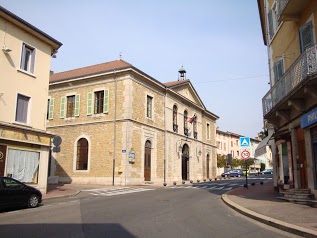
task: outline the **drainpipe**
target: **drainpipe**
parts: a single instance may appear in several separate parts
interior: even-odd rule
[[[115,165],[116,149],[116,114],[117,98],[117,77],[116,72],[114,69],[115,85],[115,95],[114,112],[114,136],[113,153],[113,173],[112,186],[114,186],[115,169]]]
[[[167,142],[166,144],[167,137],[166,128],[166,107],[167,93],[167,89],[165,86],[164,106],[164,181],[163,185],[165,186],[166,184],[166,150],[167,152],[166,146]]]

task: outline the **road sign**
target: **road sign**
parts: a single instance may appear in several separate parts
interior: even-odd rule
[[[250,152],[247,150],[243,150],[241,153],[241,157],[246,160],[246,159],[250,158]]]
[[[240,137],[240,147],[250,147],[251,145],[250,141],[250,137]]]

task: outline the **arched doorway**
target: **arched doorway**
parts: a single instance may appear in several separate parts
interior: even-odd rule
[[[147,181],[151,181],[151,141],[147,140],[145,144],[145,148],[144,161],[144,180]]]
[[[210,178],[209,169],[210,159],[209,154],[207,154],[206,163],[207,174],[206,172],[207,176],[207,180],[208,179]]]
[[[189,146],[186,144],[184,144],[182,151],[182,180],[189,180]]]

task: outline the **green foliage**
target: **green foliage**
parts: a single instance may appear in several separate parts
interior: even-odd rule
[[[241,160],[241,165],[244,169],[246,166],[246,164],[249,169],[249,166],[253,165],[255,161],[255,159],[254,158],[250,158],[246,160]]]
[[[227,166],[227,162],[226,155],[223,155],[217,154],[217,167],[220,168],[225,168],[223,167]]]
[[[265,170],[265,163],[261,163],[261,171]]]
[[[263,131],[262,131],[258,133],[259,138],[261,138],[263,140],[266,136],[265,132]]]
[[[232,165],[231,163],[232,167],[238,167],[242,165],[243,161],[244,160],[242,160],[235,158],[232,160]]]

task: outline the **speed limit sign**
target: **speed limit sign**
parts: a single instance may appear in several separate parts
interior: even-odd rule
[[[250,152],[249,151],[245,149],[245,151],[244,149],[241,153],[241,157],[246,160],[246,159],[250,158]]]

